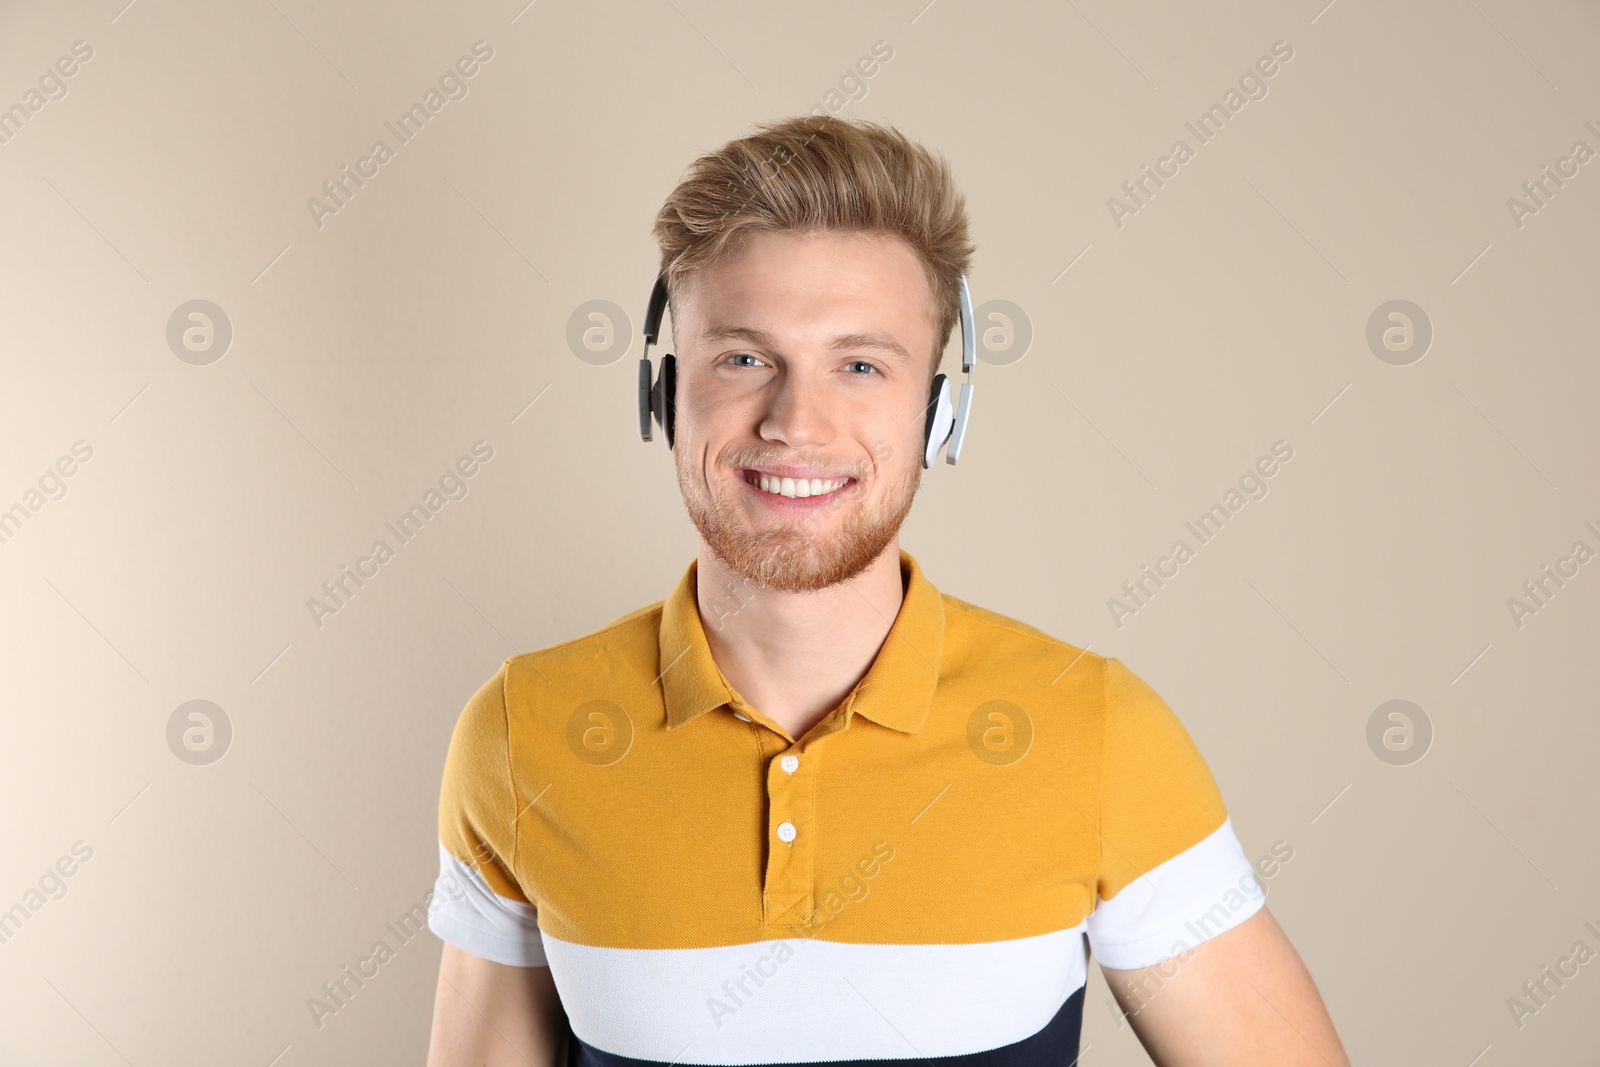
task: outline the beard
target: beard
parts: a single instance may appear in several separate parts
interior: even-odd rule
[[[885,479],[883,496],[875,503],[868,499],[868,488],[858,474],[820,510],[792,515],[761,514],[759,507],[741,500],[743,490],[730,480],[743,478],[742,469],[773,459],[747,452],[730,457],[737,462],[710,467],[713,483],[709,498],[689,455],[677,453],[677,479],[690,519],[717,559],[748,581],[783,592],[816,592],[853,579],[882,555],[897,533],[911,507],[922,476],[920,462],[908,463],[899,471],[876,464],[871,471],[874,481]],[[778,457],[777,462],[791,462],[793,457]]]

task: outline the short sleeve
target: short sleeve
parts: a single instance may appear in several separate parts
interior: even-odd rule
[[[1244,921],[1262,906],[1266,896],[1237,838],[1219,790],[1199,750],[1173,711],[1150,687],[1114,657],[1104,660],[1105,698],[1100,819],[1102,854],[1095,909],[1085,921],[1090,949],[1103,967],[1137,970],[1182,953]]]
[[[441,939],[475,955],[503,964],[528,967],[548,965],[534,907],[515,876],[516,844],[514,821],[520,812],[510,772],[508,722],[505,695],[506,663],[470,698],[456,722],[447,753],[440,792],[438,827],[440,868],[428,909],[428,927]]]

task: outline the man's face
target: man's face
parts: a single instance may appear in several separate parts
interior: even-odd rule
[[[934,334],[931,294],[919,260],[902,239],[884,236],[757,234],[687,280],[673,327],[678,347],[674,454],[678,480],[690,518],[718,559],[744,578],[787,592],[816,591],[852,578],[879,557],[895,537],[920,483],[923,437]],[[770,477],[767,491],[756,484],[764,470]],[[801,496],[800,483],[821,494]]]

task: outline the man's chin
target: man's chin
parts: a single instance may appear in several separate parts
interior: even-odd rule
[[[723,537],[718,530],[702,530],[702,536],[716,557],[731,570],[753,584],[781,592],[816,592],[833,587],[853,579],[880,557],[894,536],[894,530],[843,538],[836,535],[823,541],[790,542],[786,539],[766,540],[759,542],[742,541],[737,537]]]
[[[866,502],[855,495],[862,491],[855,485],[846,488],[856,493],[816,516],[773,516],[755,500],[702,502],[685,487],[685,503],[691,519],[711,553],[732,572],[750,584],[784,592],[818,592],[851,580],[879,559],[894,540],[910,506],[916,484],[902,487],[904,495],[895,515],[875,515],[862,510]]]
[[[757,557],[742,574],[753,581],[758,581],[767,588],[783,592],[814,592],[831,587],[854,576],[854,572],[843,566],[843,554],[837,551],[822,552],[813,548],[802,553],[787,553]]]

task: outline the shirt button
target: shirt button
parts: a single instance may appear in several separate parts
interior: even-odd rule
[[[788,843],[794,840],[797,832],[794,826],[791,822],[785,821],[780,823],[777,829],[777,833],[781,841]]]
[[[799,765],[799,758],[792,754],[787,754],[782,756],[779,762],[782,769],[786,772],[791,774],[795,772]]]

